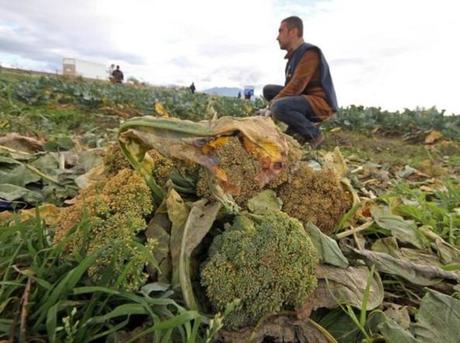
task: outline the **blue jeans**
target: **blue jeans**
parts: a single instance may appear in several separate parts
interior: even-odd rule
[[[308,140],[312,140],[320,135],[320,130],[313,124],[319,120],[315,120],[315,115],[309,103],[304,96],[288,96],[276,100],[276,102],[272,104],[270,109],[273,114],[274,118],[288,125],[288,132],[294,132],[300,134]],[[271,101],[283,88],[283,86],[275,85],[266,85],[263,89],[263,95],[267,101]]]

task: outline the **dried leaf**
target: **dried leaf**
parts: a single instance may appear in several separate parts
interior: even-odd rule
[[[389,304],[388,308],[384,311],[385,315],[389,317],[390,318],[404,329],[409,329],[409,328],[411,321],[409,313],[407,306],[403,306],[395,304]]]
[[[145,236],[151,239],[155,239],[157,243],[153,250],[153,255],[158,264],[160,272],[157,276],[158,269],[151,266],[146,267],[152,280],[157,280],[161,282],[170,283],[171,281],[171,270],[170,239],[171,223],[167,214],[165,201],[163,202],[156,211],[154,216],[150,221],[145,232]]]
[[[22,153],[29,153],[29,154],[38,152],[43,151],[43,142],[30,137],[23,136],[19,134],[15,133],[10,133],[0,138],[0,145],[7,147],[11,149],[17,150],[19,154]]]
[[[175,118],[165,118],[144,117],[140,118],[133,118],[123,123],[120,129],[119,139],[122,150],[132,165],[142,173],[152,190],[156,193],[158,187],[147,170],[143,171],[142,168],[146,151],[154,149],[164,156],[193,162],[202,165],[215,175],[222,187],[226,186],[223,173],[216,174],[219,169],[216,159],[203,153],[201,148],[216,137],[238,134],[242,139],[244,145],[259,161],[262,167],[261,171],[256,177],[259,184],[264,185],[276,176],[286,164],[288,148],[287,140],[279,133],[271,118],[254,117],[240,118],[224,117],[211,121],[204,121],[196,123]]]
[[[345,177],[348,171],[348,167],[347,166],[344,158],[340,151],[339,147],[336,147],[333,152],[326,153],[324,157],[323,157],[325,162],[323,167],[333,170],[339,180],[344,177]]]
[[[389,274],[400,276],[412,283],[423,286],[428,286],[437,284],[443,279],[460,282],[460,275],[452,272],[447,272],[436,266],[415,263],[400,257],[396,258],[384,253],[370,251],[365,249],[359,250],[350,248],[354,255],[364,260],[369,265],[375,264],[378,271]]]
[[[367,267],[348,267],[344,269],[325,265],[319,265],[316,272],[317,278],[319,279],[318,288],[326,288],[335,303],[345,303],[361,309],[367,284],[368,277],[370,272]],[[371,310],[376,308],[382,303],[384,295],[383,286],[378,273],[375,273],[371,283],[367,305],[367,310]],[[333,303],[330,299],[319,299],[318,303],[313,308],[322,307],[319,305],[325,305]]]
[[[432,144],[438,140],[443,137],[443,135],[440,131],[434,130],[432,130],[425,138],[425,144]]]
[[[220,331],[219,338],[223,341],[230,343],[238,343],[242,342],[257,343],[266,342],[267,337],[271,338],[273,342],[304,342],[327,343],[337,343],[336,339],[323,327],[309,318],[299,320],[292,315],[282,314],[284,315],[272,315],[265,318],[253,329],[247,329],[239,331]]]

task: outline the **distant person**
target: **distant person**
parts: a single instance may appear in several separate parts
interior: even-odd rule
[[[192,82],[192,83],[189,87],[190,90],[192,94],[194,94],[196,89],[195,84],[194,86],[194,82]]]
[[[245,89],[244,92],[244,97],[246,100],[250,100],[253,94],[253,90],[251,89]]]
[[[241,99],[241,91],[239,91],[237,97],[239,99]]]
[[[115,83],[122,83],[124,78],[123,72],[120,69],[119,65],[117,65],[115,70],[112,73],[112,82]]]
[[[330,117],[337,111],[338,106],[334,88],[328,64],[320,49],[313,45],[303,41],[303,23],[299,17],[291,16],[281,21],[278,33],[277,40],[281,49],[287,51],[285,58],[287,62],[285,73],[286,77],[284,86],[278,85],[266,85],[263,90],[263,95],[270,103],[270,109],[274,118],[287,124],[288,128],[287,133],[292,134],[298,139],[300,143],[309,142],[312,148],[316,148],[323,142],[324,138],[317,125]]]
[[[108,70],[108,76],[110,81],[113,82],[113,75],[112,77],[113,72],[115,69],[115,65],[113,64],[111,64]]]

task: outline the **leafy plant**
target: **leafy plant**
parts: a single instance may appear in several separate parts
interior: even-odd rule
[[[430,227],[439,235],[450,243],[459,246],[460,228],[460,215],[455,210],[460,204],[460,188],[451,180],[446,180],[444,189],[435,191],[431,194],[424,192],[417,188],[414,188],[404,183],[400,183],[395,186],[392,191],[381,197],[390,204],[395,197],[403,200],[398,201],[392,210],[406,218],[415,220],[418,225],[425,225]]]
[[[128,330],[135,323],[144,329],[132,341],[137,337],[148,335],[156,342],[176,340],[186,342],[204,342],[216,333],[217,318],[213,321],[195,311],[188,311],[171,299],[172,293],[167,287],[149,283],[138,292],[127,292],[109,287],[107,281],[112,271],[107,271],[97,285],[91,283],[87,275],[88,269],[95,265],[98,256],[104,249],[85,257],[70,257],[63,253],[65,244],[77,230],[85,230],[84,226],[89,224],[84,222],[60,242],[56,244],[51,243],[52,232],[47,230],[39,216],[24,222],[20,222],[18,218],[0,226],[0,239],[2,243],[0,250],[0,338],[12,337],[22,341],[47,338],[49,342],[70,342],[93,341],[103,338],[114,337],[123,330]],[[201,326],[211,323],[211,327],[206,333]]]

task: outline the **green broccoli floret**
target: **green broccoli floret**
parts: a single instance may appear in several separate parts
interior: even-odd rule
[[[95,265],[90,267],[88,272],[92,280],[96,283],[102,279],[108,280],[109,284],[115,285],[119,276],[123,274],[123,281],[119,284],[120,288],[131,290],[137,289],[145,283],[147,278],[144,268],[148,260],[145,255],[144,244],[139,241],[136,235],[146,227],[145,217],[152,212],[153,206],[151,193],[143,178],[132,169],[123,169],[108,180],[99,182],[82,191],[71,207],[64,209],[58,221],[54,238],[55,243],[59,241],[77,224],[83,220],[82,228],[69,237],[65,247],[68,254],[79,254],[88,255],[97,251],[100,253]],[[150,240],[145,244],[150,250],[156,242]]]
[[[237,216],[232,226],[214,239],[209,251],[209,259],[204,265],[201,272],[201,283],[205,287],[207,296],[216,310],[223,311],[226,305],[236,299],[241,301],[237,309],[228,316],[225,323],[227,328],[232,329],[253,325],[265,315],[302,305],[316,287],[317,281],[314,274],[318,259],[316,250],[300,222],[284,213],[279,211],[273,211],[262,215]]]

